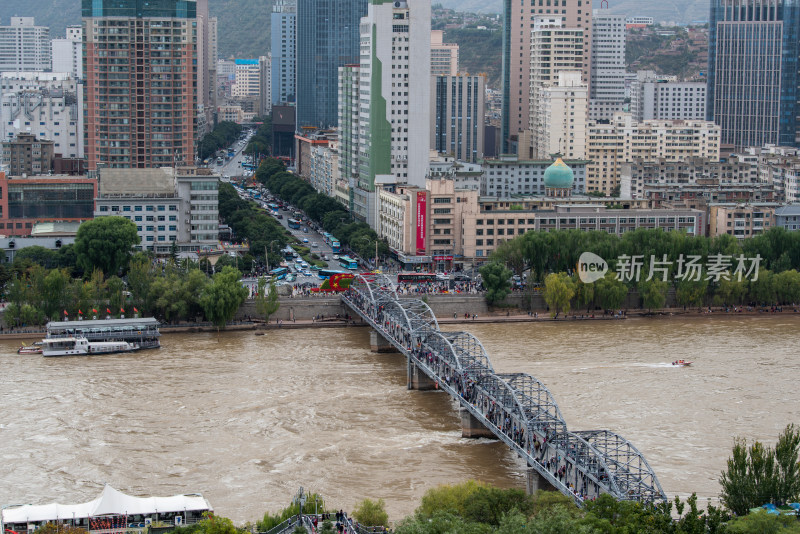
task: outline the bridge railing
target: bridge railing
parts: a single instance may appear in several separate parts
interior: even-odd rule
[[[391,280],[384,275],[358,275],[342,298],[357,313],[437,384],[439,388],[449,393],[483,425],[518,453],[552,485],[579,502],[606,492],[618,498],[648,502],[661,501],[667,499],[654,473],[640,452],[625,439],[609,431],[570,432],[550,391],[537,378],[522,373],[496,374],[487,353],[478,339],[466,332],[441,332],[432,311],[423,301],[415,299],[399,299]]]

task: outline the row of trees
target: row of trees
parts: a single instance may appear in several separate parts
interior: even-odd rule
[[[760,235],[740,242],[728,234],[715,237],[694,236],[681,232],[669,232],[659,229],[638,229],[619,236],[599,231],[564,230],[556,232],[529,232],[501,244],[492,255],[492,259],[505,264],[518,275],[529,269],[534,281],[543,282],[546,275],[553,272],[573,272],[582,253],[591,252],[606,260],[611,271],[617,270],[619,257],[643,256],[643,272],[648,274],[651,257],[660,262],[665,255],[671,263],[669,267],[669,279],[676,273],[678,259],[698,256],[704,265],[711,256],[722,255],[737,258],[742,255],[746,258],[761,257],[760,266],[777,273],[792,269],[800,270],[800,232],[789,232],[777,226]]]
[[[284,164],[273,158],[266,158],[256,171],[256,179],[266,187],[275,196],[299,208],[312,220],[337,237],[341,244],[353,250],[360,256],[366,258],[374,257],[376,245],[379,257],[389,253],[389,248],[386,242],[378,238],[374,230],[365,223],[353,221],[350,215],[342,205],[330,196],[317,192],[309,183],[286,171]]]
[[[232,267],[225,267],[211,277],[201,270],[196,262],[185,260],[179,264],[174,262],[156,263],[147,254],[139,253],[132,260],[124,279],[116,275],[106,278],[100,269],[95,269],[86,279],[74,278],[67,268],[46,269],[36,263],[20,273],[14,273],[8,285],[6,293],[9,302],[4,313],[4,319],[8,327],[42,324],[49,320],[99,317],[138,313],[144,316],[154,316],[165,322],[175,322],[189,320],[207,320],[221,328],[233,318],[249,292],[238,283],[242,273]]]
[[[272,153],[272,116],[256,117],[253,122],[261,122],[253,136],[252,136],[244,150],[244,154],[256,156],[265,156]]]
[[[690,236],[681,232],[640,229],[620,237],[602,232],[585,232],[574,230],[555,232],[530,232],[501,244],[491,257],[491,262],[480,269],[489,304],[500,303],[510,292],[512,274],[521,275],[529,269],[528,282],[529,296],[543,284],[544,298],[551,311],[556,314],[574,309],[614,309],[625,305],[629,291],[638,291],[638,305],[647,310],[663,308],[673,290],[675,304],[684,307],[698,306],[773,305],[800,303],[800,233],[774,228],[768,232],[740,243],[728,235],[712,238]],[[603,278],[592,283],[581,283],[576,270],[583,252],[591,252],[608,262],[608,271]],[[686,266],[692,257],[701,270],[697,275],[689,275]],[[709,266],[721,261],[720,275],[710,276]],[[631,266],[634,255],[640,264],[635,270]]]
[[[217,151],[221,149],[226,149],[232,145],[240,136],[242,129],[241,125],[235,123],[230,121],[222,121],[215,126],[212,131],[204,135],[198,143],[198,157],[203,160],[207,158],[215,156]]]
[[[244,270],[251,270],[253,259],[262,262],[268,249],[269,265],[277,265],[282,259],[280,252],[289,242],[291,237],[281,225],[253,202],[244,200],[238,195],[234,187],[228,183],[221,183],[219,189],[219,210],[220,218],[228,224],[239,239],[245,240],[249,243],[250,249],[249,258],[245,255],[243,263]]]
[[[709,304],[716,306],[735,306],[747,303],[769,305],[791,304],[800,302],[800,273],[794,270],[774,274],[769,270],[761,269],[757,280],[722,279],[718,282],[712,283],[705,279],[676,281],[674,285],[657,278],[641,280],[633,286],[626,285],[610,272],[594,283],[584,283],[576,275],[570,276],[565,273],[550,273],[545,279],[543,294],[545,302],[554,316],[574,310],[584,310],[588,313],[597,308],[611,310],[625,307],[630,289],[636,289],[639,299],[638,306],[649,311],[662,308],[667,304],[670,290],[674,289],[675,304],[684,307],[699,307]],[[498,296],[505,298],[506,292],[499,291]],[[494,278],[489,278],[490,282],[497,283]]]

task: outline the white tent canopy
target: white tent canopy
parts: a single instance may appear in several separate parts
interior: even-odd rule
[[[69,505],[60,504],[28,505],[11,506],[2,510],[2,521],[3,525],[94,517],[111,514],[128,515],[146,515],[158,513],[193,511],[212,511],[211,507],[207,500],[200,494],[177,495],[169,497],[138,497],[127,495],[106,484],[101,495],[97,498],[86,503]]]

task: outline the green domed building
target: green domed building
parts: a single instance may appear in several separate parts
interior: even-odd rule
[[[554,163],[545,170],[544,177],[544,183],[546,196],[563,198],[571,196],[574,180],[574,173],[572,169],[562,161],[559,156]]]

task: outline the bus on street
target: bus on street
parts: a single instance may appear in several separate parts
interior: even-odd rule
[[[405,273],[398,273],[398,277],[397,279],[398,283],[409,283],[413,284],[435,282],[437,281],[436,274],[434,273],[428,273],[409,272]]]
[[[299,229],[301,224],[301,221],[297,219],[289,218],[288,220],[287,218],[288,227],[292,229]]]
[[[319,278],[323,280],[328,279],[332,276],[338,274],[344,274],[345,272],[346,271],[327,269],[322,269],[317,272]]]
[[[338,254],[341,250],[340,244],[339,241],[334,239],[329,244],[332,249],[333,254]]]
[[[273,280],[280,280],[285,279],[288,273],[288,269],[283,267],[279,267],[279,268],[274,269],[269,273],[272,277]]]
[[[351,270],[355,270],[358,268],[358,264],[356,260],[345,255],[340,257],[338,261],[341,267]]]

